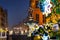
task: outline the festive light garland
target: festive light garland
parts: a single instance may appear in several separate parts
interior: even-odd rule
[[[39,2],[38,6],[41,10],[43,12],[43,16],[45,14],[47,16],[49,16],[47,15],[51,13],[51,10],[50,10],[52,6],[52,3],[51,5],[50,0],[39,0]]]

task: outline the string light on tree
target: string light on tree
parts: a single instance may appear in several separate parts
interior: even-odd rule
[[[44,13],[47,17],[48,15],[49,14],[51,13],[51,10],[50,10],[52,6],[52,3],[51,5],[50,0],[43,0],[45,1],[41,0],[43,1],[39,1],[39,7],[41,10],[44,16]]]

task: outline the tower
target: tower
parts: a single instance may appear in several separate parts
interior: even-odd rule
[[[30,6],[29,10],[29,14],[32,16],[35,21],[38,21],[39,25],[42,25],[43,23],[43,15],[39,7],[37,6],[39,1],[37,0],[30,0],[30,5],[28,6]]]
[[[2,8],[1,6],[0,8],[0,28],[4,28],[8,27],[7,16],[7,10]]]
[[[8,26],[7,17],[7,10],[2,8],[0,5],[0,39],[2,40],[6,40],[7,36],[7,30],[8,32],[7,28]]]

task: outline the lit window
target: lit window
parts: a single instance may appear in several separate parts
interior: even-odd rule
[[[39,20],[39,14],[36,14],[36,19],[38,23]]]
[[[27,33],[27,30],[25,30],[25,33]]]
[[[22,36],[24,32],[21,30],[21,31]]]
[[[10,30],[9,35],[12,35],[13,33],[13,31],[11,31]]]

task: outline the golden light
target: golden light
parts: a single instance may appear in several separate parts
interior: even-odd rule
[[[34,40],[40,40],[41,38],[42,37],[38,35],[34,37]]]
[[[0,32],[4,32],[5,31],[1,28],[0,27]]]
[[[27,33],[27,30],[25,30],[25,33]]]
[[[10,32],[9,30],[9,35],[12,35],[13,33],[12,29]]]
[[[35,3],[32,3],[32,5],[35,5]]]
[[[23,34],[24,33],[21,29],[21,34]]]
[[[40,39],[40,36],[38,34],[37,38]]]
[[[5,28],[5,32],[9,31],[8,30],[8,28]]]

